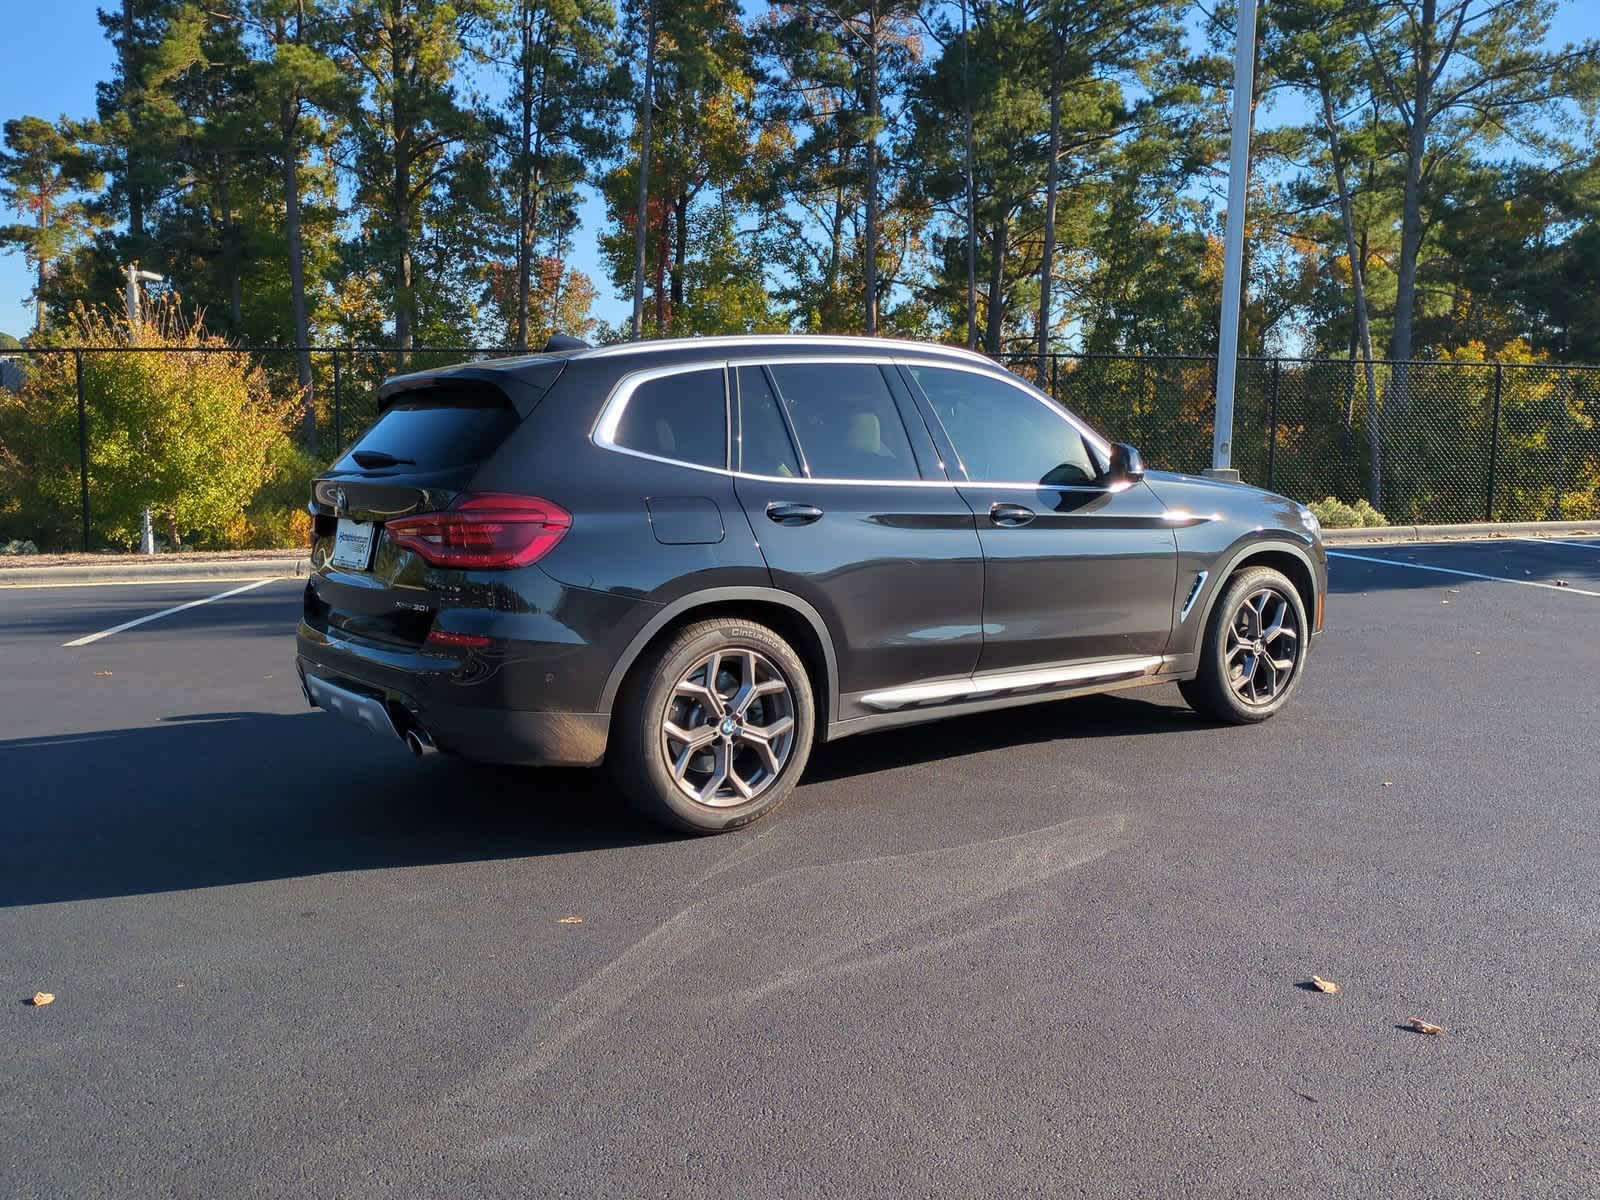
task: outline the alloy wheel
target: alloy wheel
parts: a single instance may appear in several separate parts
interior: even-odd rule
[[[662,719],[660,745],[668,771],[678,788],[695,801],[715,808],[746,804],[767,790],[780,775],[792,751],[796,729],[794,697],[787,679],[765,655],[747,648],[723,648],[697,661],[676,683]]]
[[[1295,606],[1287,595],[1274,586],[1253,589],[1242,601],[1231,619],[1224,648],[1224,667],[1229,686],[1243,703],[1254,706],[1269,704],[1287,689],[1299,662],[1302,631]]]

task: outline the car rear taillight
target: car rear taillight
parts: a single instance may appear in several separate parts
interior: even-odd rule
[[[529,565],[542,557],[560,541],[572,524],[570,513],[542,498],[508,494],[460,494],[446,510],[390,520],[384,529],[391,544],[412,550],[433,566],[458,568],[499,569]]]
[[[487,636],[466,634],[440,630],[435,628],[430,630],[425,640],[425,646],[446,649],[478,649],[488,646],[492,640]]]

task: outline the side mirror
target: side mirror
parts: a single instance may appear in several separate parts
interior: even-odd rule
[[[1139,482],[1144,478],[1145,470],[1141,455],[1137,449],[1130,444],[1118,443],[1112,446],[1109,467],[1107,471],[1106,481],[1110,484],[1127,486]]]

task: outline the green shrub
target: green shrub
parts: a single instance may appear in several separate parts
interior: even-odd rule
[[[131,548],[137,542],[143,509],[149,507],[168,543],[224,538],[268,476],[272,454],[286,441],[286,425],[296,400],[273,398],[258,367],[224,340],[206,335],[174,307],[158,305],[151,318],[133,325],[108,312],[80,309],[65,332],[70,344],[98,351],[81,355],[88,429],[90,515],[95,538]],[[71,543],[79,512],[78,401],[72,353],[41,355],[31,364],[20,393],[0,393],[0,496],[10,494],[13,503],[0,505],[0,523],[11,529],[28,519],[39,523],[35,538],[50,545]]]
[[[1309,502],[1308,506],[1324,526],[1330,528],[1355,528],[1388,526],[1389,521],[1364,498],[1356,500],[1353,504],[1343,502],[1333,497],[1328,497],[1322,500]]]

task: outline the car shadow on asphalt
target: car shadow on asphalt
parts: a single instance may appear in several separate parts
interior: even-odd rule
[[[669,838],[634,818],[601,772],[504,768],[465,764],[440,754],[418,763],[402,747],[316,713],[217,712],[174,716],[152,726],[0,741],[0,789],[5,795],[6,836],[0,839],[0,906],[170,891],[335,872],[544,855],[643,844]]]
[[[152,726],[0,741],[0,775],[6,798],[6,837],[0,840],[0,907],[172,891],[348,871],[549,855],[643,845],[677,839],[637,819],[601,771],[499,767],[468,764],[441,754],[416,763],[401,747],[316,713],[213,712],[171,716]],[[843,780],[909,764],[1026,744],[1074,738],[1150,734],[1206,727],[1187,709],[1117,696],[1101,696],[973,716],[819,746],[805,780]]]

